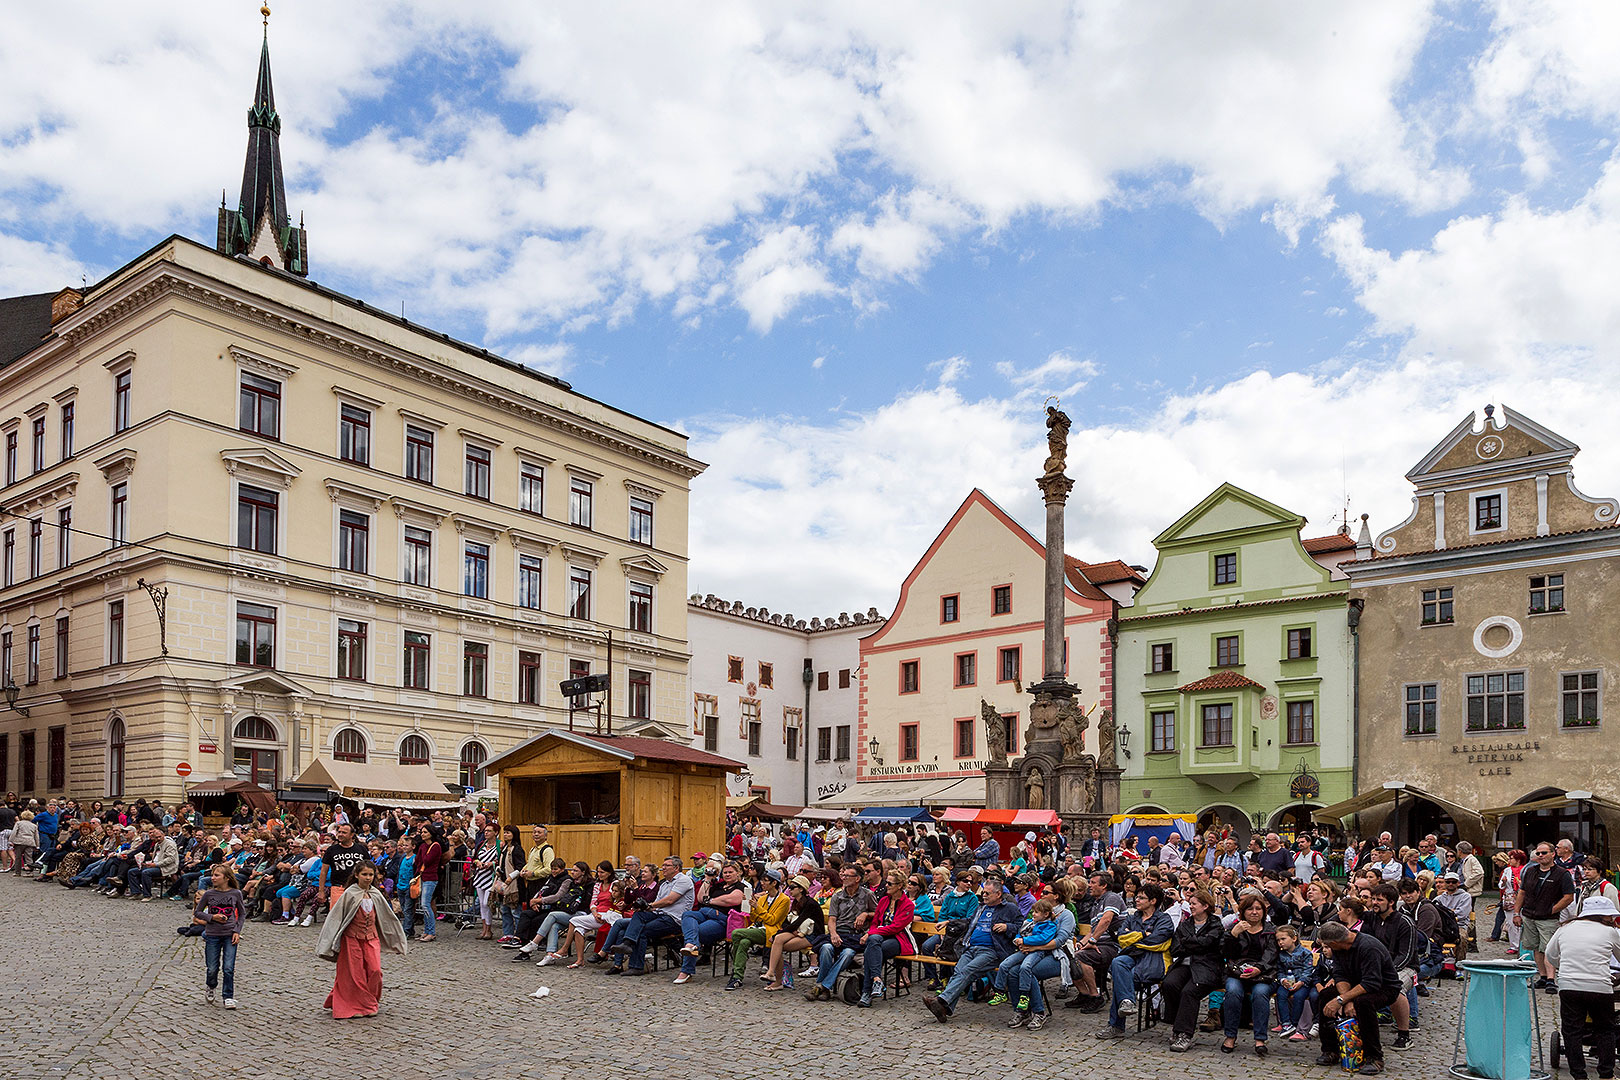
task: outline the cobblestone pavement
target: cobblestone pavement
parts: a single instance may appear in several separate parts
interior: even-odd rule
[[[1189,1054],[1169,1054],[1167,1027],[1109,1042],[1092,1038],[1104,1018],[1060,1009],[1047,1029],[1033,1033],[1006,1028],[1009,1011],[964,1003],[950,1025],[940,1026],[923,1006],[921,994],[860,1011],[839,1003],[810,1005],[796,993],[762,994],[752,968],[745,990],[725,994],[704,968],[688,986],[671,986],[672,973],[627,980],[509,962],[510,952],[443,925],[438,942],[416,943],[408,957],[385,956],[382,1015],[372,1020],[332,1021],[321,1009],[333,969],[312,955],[317,931],[251,924],[244,934],[236,971],[238,1012],[205,1005],[201,944],[175,935],[189,908],[174,902],[137,903],[5,877],[0,883],[6,993],[0,1005],[0,1077],[29,1080],[274,1076],[281,1080],[323,1080],[369,1073],[416,1077],[581,1077],[594,1074],[723,1078],[970,1074],[1206,1078],[1343,1077],[1341,1070],[1315,1067],[1316,1044],[1272,1040],[1273,1054],[1262,1062],[1241,1039],[1239,1054],[1221,1055],[1216,1036],[1202,1034]],[[1387,1055],[1390,1077],[1437,1077],[1451,1060],[1459,988],[1444,982],[1426,1002],[1415,1050]],[[544,1000],[528,997],[541,984],[552,988]]]

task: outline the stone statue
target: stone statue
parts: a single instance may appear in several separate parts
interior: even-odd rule
[[[1081,803],[1079,812],[1088,814],[1094,812],[1097,798],[1097,780],[1094,766],[1090,766],[1089,762],[1082,775],[1082,786]]]
[[[1098,739],[1097,762],[1099,768],[1110,769],[1117,768],[1115,737],[1115,723],[1111,709],[1103,708],[1098,723]]]
[[[1064,763],[1078,762],[1084,751],[1084,734],[1090,723],[1087,713],[1070,698],[1060,706],[1057,730],[1062,747],[1062,759]]]
[[[1026,783],[1026,809],[1045,809],[1045,783],[1043,771],[1038,766],[1031,768]]]
[[[1008,748],[1009,721],[991,704],[981,698],[981,716],[984,723],[990,765],[1005,767],[1008,763]]]
[[[1065,413],[1053,406],[1048,406],[1046,424],[1048,431],[1049,454],[1043,467],[1043,474],[1047,477],[1056,477],[1064,474],[1066,466],[1067,438],[1071,423],[1070,419]]]

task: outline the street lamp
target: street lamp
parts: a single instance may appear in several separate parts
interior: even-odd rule
[[[870,758],[878,765],[883,765],[882,759],[879,755],[880,743],[875,736],[869,740],[868,749]]]
[[[1132,756],[1129,747],[1131,733],[1129,727],[1122,723],[1118,730],[1117,735],[1119,748],[1124,757],[1128,759]]]
[[[30,715],[29,709],[17,705],[20,694],[20,688],[12,681],[8,674],[3,690],[4,696],[8,707],[26,717]]]

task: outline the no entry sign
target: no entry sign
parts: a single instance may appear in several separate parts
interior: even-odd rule
[[[192,768],[189,763],[182,761],[176,765],[175,770],[180,777],[185,777],[191,774]]]

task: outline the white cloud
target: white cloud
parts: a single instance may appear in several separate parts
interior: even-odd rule
[[[1094,360],[1074,357],[1064,350],[1052,352],[1042,363],[1027,369],[1021,369],[1009,361],[998,362],[995,369],[1016,388],[1022,398],[1043,399],[1049,395],[1054,395],[1061,399],[1072,399],[1102,370]]]
[[[734,273],[734,285],[738,302],[748,314],[751,326],[761,332],[767,332],[775,322],[806,297],[825,295],[835,290],[816,256],[817,244],[813,231],[803,226],[787,226],[767,233],[738,261]]]
[[[23,240],[0,232],[0,296],[7,296],[51,292],[70,286],[79,287],[87,269],[72,253],[59,244],[49,244]]]

